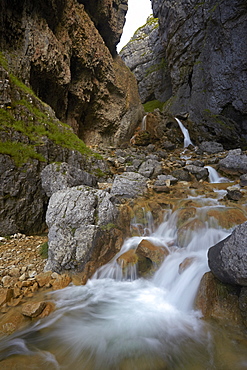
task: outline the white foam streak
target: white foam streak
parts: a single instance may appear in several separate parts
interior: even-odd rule
[[[190,145],[194,146],[190,138],[190,136],[188,130],[187,130],[179,119],[175,117],[176,121],[177,121],[182,132],[184,136],[184,148],[186,148]]]

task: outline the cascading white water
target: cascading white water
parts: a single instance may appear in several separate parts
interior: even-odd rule
[[[68,369],[72,366],[76,369],[98,370],[167,369],[202,369],[215,368],[213,356],[211,334],[200,318],[200,312],[194,310],[193,305],[201,278],[208,270],[207,253],[208,248],[229,235],[229,231],[219,229],[213,220],[204,218],[207,210],[212,204],[211,198],[209,204],[202,207],[195,216],[205,223],[198,231],[188,230],[183,247],[179,246],[177,223],[178,219],[177,212],[166,214],[166,219],[157,230],[147,237],[154,244],[169,249],[170,253],[156,273],[149,279],[137,278],[136,273],[125,275],[117,261],[118,256],[131,249],[135,249],[143,237],[134,237],[126,240],[121,250],[112,261],[99,269],[91,280],[84,286],[72,286],[50,294],[50,298],[55,301],[57,310],[47,318],[38,322],[31,327],[0,341],[0,360],[14,354],[34,356],[43,360],[39,369]],[[183,271],[179,268],[185,259],[189,259],[190,263]],[[34,369],[27,363],[25,369]]]
[[[141,126],[141,130],[144,130],[145,132],[146,128],[146,123],[147,115],[145,115],[142,120]]]
[[[188,130],[187,130],[179,119],[175,117],[176,121],[177,121],[182,132],[184,136],[184,148],[186,148],[190,145],[194,146],[190,138],[190,136]]]
[[[230,180],[224,177],[220,177],[218,173],[213,167],[209,166],[205,166],[206,169],[207,167],[209,174],[209,179],[210,183],[226,183],[230,182]]]

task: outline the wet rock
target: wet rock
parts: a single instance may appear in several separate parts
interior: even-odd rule
[[[41,314],[41,313],[44,309],[46,305],[46,302],[42,301],[40,302],[28,302],[24,304],[23,303],[22,309],[22,313],[24,316],[33,317],[31,318],[36,317]]]
[[[199,230],[201,230],[206,227],[205,226],[204,222],[196,218],[195,219],[191,219],[183,220],[185,221],[181,224],[181,219],[177,222],[182,225],[178,228],[177,237],[178,246],[183,247],[187,247],[193,237],[195,232],[199,232]],[[185,214],[182,215],[185,216]]]
[[[228,199],[235,201],[237,201],[241,199],[243,195],[238,187],[234,186],[230,187],[229,187],[225,190],[227,190],[227,195],[226,195]]]
[[[53,289],[58,290],[58,289],[62,289],[66,287],[70,284],[72,280],[70,276],[66,274],[61,274],[63,275],[59,275],[52,283]]]
[[[213,274],[221,281],[225,283],[247,286],[247,222],[237,226],[232,233],[232,234],[209,249],[208,254],[208,260],[209,266]]]
[[[7,313],[3,318],[0,323],[0,334],[5,335],[9,335],[11,334],[21,327],[25,322],[26,321],[23,315],[19,312],[10,312],[12,313]]]
[[[241,175],[240,178],[240,183],[239,183],[241,187],[247,186],[247,174],[243,174],[245,175]]]
[[[159,267],[164,260],[167,255],[169,255],[169,250],[164,247],[155,245],[147,239],[143,239],[138,245],[137,250],[136,248],[136,253],[138,257],[143,257],[150,260],[156,267],[156,268]]]
[[[41,287],[42,287],[48,284],[52,279],[51,274],[52,276],[52,271],[48,271],[46,272],[41,273],[37,275],[36,275],[35,279],[37,282],[40,288]]]
[[[198,181],[201,180],[206,180],[208,177],[209,173],[207,169],[198,166],[192,165],[186,165],[184,169],[188,171],[190,173],[195,176]]]
[[[195,303],[196,308],[201,310],[203,317],[207,319],[209,318],[217,320],[229,326],[236,326],[243,325],[243,321],[239,307],[238,294],[239,296],[239,288],[226,284],[224,284],[214,277],[211,272],[207,272],[203,277],[201,281]]]
[[[135,250],[131,249],[130,250],[120,255],[117,260],[118,263],[124,270],[127,266],[132,265],[136,265],[138,262],[138,257],[135,252]]]
[[[63,162],[61,163],[53,163],[47,166],[42,170],[41,175],[42,186],[48,197],[51,197],[51,195],[59,190],[70,188],[74,186],[81,185],[85,185],[93,187],[97,187],[97,179],[96,177],[81,169],[68,164],[68,163]]]
[[[230,229],[235,226],[243,223],[246,221],[246,217],[244,213],[241,209],[232,207],[227,208],[225,207],[215,207],[213,208],[208,210],[207,212],[207,216],[215,219],[220,227],[226,229]]]
[[[200,142],[199,149],[202,150],[204,152],[212,154],[218,153],[224,151],[224,148],[222,144],[216,142],[210,141],[205,141],[201,143]]]
[[[6,289],[0,288],[0,306],[1,306],[6,303],[9,302],[14,295],[14,292],[12,288],[4,288]]]
[[[246,326],[247,328],[247,287],[242,287],[239,298],[239,308],[240,308],[243,319]]]
[[[140,174],[139,173],[131,172],[127,172],[123,174],[115,176],[111,191],[111,195],[121,198],[134,198],[143,194],[146,188],[146,178]]]
[[[184,259],[184,261],[179,264],[179,274],[181,274],[197,259],[194,257],[188,257]]]
[[[243,154],[241,154],[241,150],[237,151],[235,150],[231,150],[226,157],[220,160],[219,163],[219,169],[223,172],[227,174],[235,175],[239,175],[246,174],[247,172],[247,155]]]

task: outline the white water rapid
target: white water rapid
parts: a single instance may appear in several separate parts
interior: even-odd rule
[[[209,174],[209,182],[212,183],[226,183],[230,182],[230,180],[224,177],[219,176],[218,172],[212,167],[210,166],[205,166],[206,169],[207,167]]]
[[[180,128],[184,136],[184,148],[186,148],[190,145],[194,146],[190,138],[190,136],[188,130],[187,130],[179,119],[175,117],[176,121],[177,121]]]
[[[205,225],[197,230],[189,229],[179,243],[178,212],[167,212],[165,219],[158,229],[147,237],[154,244],[169,250],[169,254],[155,274],[148,279],[138,278],[134,268],[124,275],[116,257],[130,249],[135,249],[143,237],[133,237],[125,241],[121,250],[113,260],[99,269],[91,280],[84,286],[70,286],[62,290],[50,293],[49,298],[55,301],[57,310],[48,317],[39,321],[33,325],[0,341],[0,360],[9,361],[17,356],[18,362],[26,358],[24,369],[30,369],[119,370],[165,370],[220,369],[224,370],[233,368],[218,367],[214,345],[214,332],[202,321],[200,311],[194,310],[194,301],[202,275],[209,270],[207,263],[207,249],[228,235],[229,231],[221,230],[212,219],[206,217],[207,209],[217,206],[217,200],[210,199],[208,203],[204,198],[204,204],[197,212],[195,218]],[[184,270],[179,268],[186,258],[189,263]],[[235,369],[240,369],[242,363],[236,365]]]

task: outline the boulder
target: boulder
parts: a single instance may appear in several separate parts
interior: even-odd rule
[[[138,170],[138,174],[139,173],[145,177],[148,178],[154,178],[162,173],[162,167],[159,161],[151,159],[148,159],[148,160],[142,163]]]
[[[134,198],[143,194],[146,189],[146,183],[147,179],[142,175],[138,173],[132,172],[125,172],[124,174],[118,175],[115,176],[111,191],[111,195],[116,197],[123,198]]]
[[[64,162],[60,163],[53,163],[48,165],[42,170],[41,174],[41,178],[42,186],[47,196],[50,197],[54,193],[60,190],[79,185],[85,185],[93,187],[97,187],[97,179],[96,177],[81,169],[70,165],[67,163]]]
[[[208,252],[208,260],[209,266],[213,274],[221,281],[225,283],[247,286],[247,221],[235,228],[231,235],[226,238],[210,248]]]
[[[231,150],[226,157],[220,160],[219,163],[219,169],[223,172],[227,174],[234,175],[239,175],[246,174],[247,172],[247,155],[243,154],[241,154],[241,151],[235,151]]]
[[[188,171],[190,173],[195,176],[198,181],[201,180],[206,180],[208,177],[209,173],[207,169],[199,166],[191,165],[186,165],[184,169]]]
[[[114,225],[118,212],[112,201],[112,196],[107,192],[83,186],[79,186],[59,191],[53,194],[50,199],[46,216],[46,221],[49,228],[48,241],[49,239],[48,260],[45,268],[46,272],[50,270],[58,272],[73,269],[81,271],[92,255],[94,248],[103,248],[102,235],[108,231],[109,225]],[[102,245],[98,245],[101,240]]]
[[[199,149],[202,150],[204,152],[206,152],[212,154],[218,153],[224,151],[224,149],[223,145],[217,142],[209,141],[205,141],[201,143],[200,142]]]

